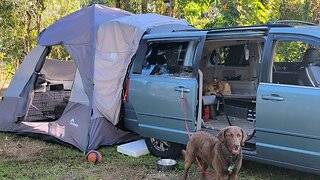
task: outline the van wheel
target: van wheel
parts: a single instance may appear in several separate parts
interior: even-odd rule
[[[157,157],[166,158],[175,158],[180,156],[181,154],[181,150],[183,149],[183,145],[167,141],[157,139],[153,138],[146,138],[145,141],[149,151],[150,151],[151,154]]]

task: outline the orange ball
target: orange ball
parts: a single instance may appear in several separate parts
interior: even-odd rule
[[[94,150],[90,150],[87,154],[86,157],[88,162],[92,163],[96,163],[100,161],[101,161],[102,157],[101,153],[98,151]]]

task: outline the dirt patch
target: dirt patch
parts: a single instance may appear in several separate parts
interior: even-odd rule
[[[21,137],[10,134],[5,134],[7,135],[2,136],[0,143],[0,157],[3,162],[15,160],[18,161],[22,161],[31,160],[35,158],[34,154],[36,154],[42,151],[46,148],[46,144],[42,142],[38,141],[25,137]]]

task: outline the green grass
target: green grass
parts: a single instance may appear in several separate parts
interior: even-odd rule
[[[137,158],[131,157],[121,154],[116,151],[116,146],[107,147],[103,147],[98,150],[103,156],[102,161],[96,164],[92,164],[87,162],[83,153],[74,148],[67,147],[57,144],[45,142],[26,137],[18,136],[12,134],[0,133],[0,179],[181,179],[183,172],[184,162],[178,159],[178,163],[175,169],[171,171],[158,171],[156,164],[157,158],[150,155],[145,155]],[[279,180],[286,179],[320,179],[320,177],[315,175],[252,162],[244,161],[240,174],[240,179],[250,180],[263,179]],[[190,174],[190,179],[197,179],[200,171],[198,167],[193,164]]]

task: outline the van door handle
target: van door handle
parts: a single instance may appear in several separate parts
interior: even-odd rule
[[[186,88],[182,86],[177,86],[176,88],[175,86],[175,91],[181,92],[188,93],[192,90],[188,89],[190,88]]]
[[[283,101],[284,99],[284,98],[276,94],[272,94],[270,95],[263,95],[260,97],[264,100],[279,101]]]

